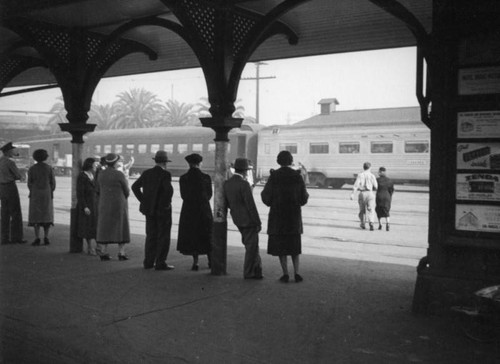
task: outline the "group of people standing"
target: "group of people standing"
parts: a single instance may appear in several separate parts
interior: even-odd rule
[[[380,167],[378,173],[379,177],[377,178],[371,173],[371,163],[365,162],[363,165],[363,172],[359,173],[353,186],[353,190],[350,196],[352,200],[356,191],[359,191],[358,199],[360,227],[366,229],[366,222],[368,221],[370,231],[374,231],[374,214],[376,213],[379,225],[377,229],[382,230],[382,219],[385,218],[386,224],[386,231],[390,231],[390,212],[392,200],[392,196],[394,192],[394,184],[386,175],[386,167]]]
[[[33,157],[36,163],[29,168],[27,175],[27,184],[29,191],[29,201],[28,226],[33,226],[35,238],[31,245],[38,246],[42,244],[40,231],[43,227],[43,245],[50,245],[49,235],[50,227],[53,226],[54,216],[53,197],[56,186],[55,176],[52,167],[46,163],[48,156],[47,150],[42,149],[34,150]],[[11,141],[0,148],[4,156],[0,160],[0,187],[1,211],[1,244],[23,244],[27,242],[24,238],[22,222],[22,214],[18,189],[17,190],[16,181],[21,179],[21,174],[12,158],[17,155],[16,148]]]

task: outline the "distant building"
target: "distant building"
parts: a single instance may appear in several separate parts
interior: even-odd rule
[[[20,138],[41,135],[45,135],[50,133],[50,129],[48,122],[53,115],[52,113],[44,112],[29,112],[13,110],[8,110],[4,111],[0,111],[0,143],[6,141],[15,141]]]

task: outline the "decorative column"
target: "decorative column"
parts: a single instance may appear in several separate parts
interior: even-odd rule
[[[72,195],[70,229],[70,253],[80,253],[83,248],[82,241],[76,235],[76,182],[81,169],[83,154],[83,134],[94,131],[95,125],[87,124],[89,110],[93,93],[100,80],[108,69],[121,58],[133,52],[141,52],[147,54],[150,59],[157,59],[157,54],[147,47],[134,41],[119,39],[115,34],[108,36],[78,28],[68,28],[22,18],[10,20],[6,26],[21,36],[27,45],[35,49],[54,75],[62,92],[67,115],[68,123],[60,124],[61,130],[68,132],[72,135]]]
[[[237,7],[232,0],[206,1],[181,0],[161,0],[177,18],[181,26],[176,23],[165,26],[178,34],[190,45],[197,57],[205,75],[212,117],[200,119],[203,126],[212,128],[216,134],[215,174],[214,187],[214,221],[212,251],[212,275],[226,275],[227,225],[227,208],[224,201],[223,188],[228,166],[228,134],[231,129],[240,127],[242,119],[232,117],[235,110],[234,104],[242,71],[255,49],[267,39],[277,34],[283,34],[288,37],[289,44],[297,44],[298,38],[295,33],[278,19],[285,13],[308,0],[284,0],[265,15]]]

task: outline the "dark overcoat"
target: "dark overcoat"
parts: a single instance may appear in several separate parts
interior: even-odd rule
[[[387,176],[382,176],[377,179],[378,186],[376,194],[376,206],[375,210],[378,218],[385,217],[390,217],[390,212],[392,200],[392,196],[394,191],[394,184]]]
[[[95,182],[95,178],[91,180],[85,172],[81,172],[78,177],[76,190],[77,196],[77,236],[81,238],[90,239],[95,239],[97,231],[97,192]],[[90,211],[90,215],[87,215],[84,210],[87,207]]]
[[[249,183],[239,174],[234,174],[232,177],[225,181],[223,188],[226,205],[230,210],[231,216],[234,223],[238,228],[261,227],[261,222],[254,199],[253,198],[252,190]]]
[[[282,167],[272,172],[264,188],[261,193],[261,197],[264,204],[270,207],[267,232],[270,235],[294,235],[303,233],[303,228],[301,211],[301,207],[307,203],[309,195],[307,192],[304,181],[299,171],[294,170],[289,167]]]
[[[132,184],[132,191],[140,203],[139,209],[141,213],[147,216],[154,216],[159,213],[162,214],[166,213],[171,210],[171,204],[173,193],[173,188],[171,182],[171,173],[157,165],[145,171],[144,171],[138,179]]]
[[[201,255],[208,254],[211,250],[211,242],[213,218],[210,202],[212,195],[212,184],[211,177],[207,174],[203,173],[199,168],[190,168],[188,172],[180,177],[179,181],[181,197],[183,201],[179,220],[177,250],[184,255]]]
[[[97,241],[103,243],[126,243],[130,242],[130,232],[128,214],[128,202],[129,190],[128,183],[123,173],[111,167],[100,172],[97,181],[98,205]]]
[[[51,166],[43,162],[39,162],[28,169],[28,176],[27,185],[30,192],[29,195],[29,211],[28,224],[31,226],[35,224],[52,224],[54,220],[53,193],[56,187],[55,175]]]

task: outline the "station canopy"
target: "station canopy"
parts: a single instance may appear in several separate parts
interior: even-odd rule
[[[415,46],[417,41],[403,22],[368,0],[310,0],[296,7],[281,18],[282,22],[289,26],[298,36],[298,45],[290,45],[283,36],[277,35],[264,42],[250,58],[250,62],[359,51]],[[121,25],[135,19],[154,16],[178,22],[175,17],[164,3],[158,0],[0,0],[0,56],[6,56],[13,47],[21,41],[20,36],[5,26],[7,22],[20,17],[60,26],[82,28],[88,31],[107,35]],[[193,52],[178,35],[168,29],[152,26],[141,26],[124,33],[123,38],[137,41],[149,47],[158,54],[158,60],[151,61],[143,54],[136,53],[126,56],[111,67],[104,77],[119,76],[199,67],[199,63]],[[27,70],[14,78],[6,87],[38,85],[56,83],[55,79],[47,69],[38,67]],[[430,34],[432,17],[432,0],[398,0],[421,24]],[[284,0],[233,0],[234,6],[264,14]],[[37,52],[33,49],[17,47],[16,52],[24,52],[32,56]],[[222,0],[189,0],[193,2],[218,3]]]

